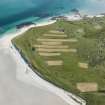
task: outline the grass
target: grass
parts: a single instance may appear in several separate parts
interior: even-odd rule
[[[40,73],[43,78],[59,87],[64,89],[77,95],[81,97],[87,101],[87,105],[105,105],[105,58],[105,52],[104,54],[105,48],[104,42],[105,36],[105,17],[97,18],[96,17],[92,19],[85,19],[78,21],[73,21],[69,22],[62,20],[58,21],[52,25],[34,28],[31,29],[22,35],[17,37],[12,40],[13,44],[17,47],[27,61],[31,64],[33,68],[37,68],[37,72]],[[67,52],[67,53],[62,52],[60,56],[50,57],[44,56],[40,56],[37,51],[37,49],[33,46],[41,43],[36,40],[39,38],[43,38],[44,36],[42,35],[50,33],[49,32],[49,31],[54,30],[61,30],[63,29],[64,30],[64,34],[67,35],[67,39],[74,38],[78,40],[78,42],[73,43],[67,42],[63,42],[64,45],[68,45],[71,49],[77,49],[76,53]],[[78,89],[77,90],[76,84],[80,82],[93,82],[98,84],[99,88],[100,89],[96,92],[81,93]],[[63,61],[63,65],[59,66],[48,66],[45,61],[49,61],[47,60],[61,60]],[[80,62],[89,63],[89,67],[85,70],[84,70],[78,66],[79,61]],[[102,28],[103,29],[98,29],[94,28],[94,24],[99,24]],[[81,29],[84,30],[83,32],[79,31],[77,31]]]

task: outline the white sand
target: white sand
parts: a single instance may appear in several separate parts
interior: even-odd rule
[[[7,35],[4,37],[0,39],[0,49],[4,48],[8,48],[6,49],[11,51],[10,52],[11,55],[17,63],[17,70],[16,75],[17,79],[22,81],[26,83],[28,83],[34,86],[38,86],[36,87],[41,88],[43,89],[51,92],[55,94],[61,98],[67,103],[69,104],[67,105],[80,105],[80,103],[76,102],[74,99],[75,96],[75,99],[82,103],[82,105],[86,105],[85,101],[79,98],[74,95],[63,90],[55,86],[39,77],[36,73],[34,73],[30,67],[26,64],[22,58],[19,53],[14,47],[11,42],[11,38],[12,39],[17,36],[20,35],[25,32],[29,29],[33,27],[37,27],[33,25],[28,27],[23,28],[17,32],[13,34]],[[56,21],[51,21],[51,22],[40,24],[36,26],[41,26],[51,24],[55,22]]]
[[[27,82],[31,82],[32,80],[32,78],[29,78],[29,76],[22,74],[24,70],[25,70],[23,66],[19,64],[18,65],[16,64],[20,61],[16,61],[16,59],[14,59],[13,55],[9,49],[10,48],[6,49],[5,48],[0,50],[0,105],[67,105],[67,103],[59,97],[53,93],[52,93],[41,86],[39,85],[41,84],[36,83],[36,86],[29,84],[23,82],[18,80],[16,77],[16,73],[22,72],[20,76],[24,76],[23,79],[30,80]],[[35,81],[32,82],[35,84]],[[28,72],[27,73],[28,75]]]
[[[78,65],[79,67],[84,69],[88,69],[88,63],[83,63],[79,62]]]
[[[64,15],[66,16],[68,21],[75,21],[83,19],[80,17],[82,16],[76,15]]]
[[[36,25],[32,25],[27,27],[25,27],[21,29],[15,33],[10,34],[6,35],[3,36],[6,36],[0,39],[0,44],[1,42],[3,49],[4,47],[7,48],[10,46],[11,42],[11,40],[15,37],[20,35],[24,33],[28,30],[32,28],[33,27],[38,27],[52,24],[57,21],[47,21],[49,22],[44,22]]]
[[[66,16],[68,21],[77,21],[82,19],[83,18],[85,17],[84,16],[86,17],[88,18],[101,17],[105,16],[103,15],[85,15],[87,16],[84,15],[83,17],[82,15],[82,17],[79,15],[64,15]]]

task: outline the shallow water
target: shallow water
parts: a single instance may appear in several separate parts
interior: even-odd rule
[[[71,10],[75,8],[79,9],[82,13],[91,14],[96,14],[100,13],[105,12],[105,0],[0,0],[0,31],[1,33],[6,31],[20,23],[30,21],[34,21],[34,22],[42,19],[45,18],[53,16],[70,12]]]

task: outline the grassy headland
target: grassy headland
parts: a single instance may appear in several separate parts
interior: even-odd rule
[[[34,72],[39,72],[42,77],[43,78],[59,87],[71,92],[81,97],[87,101],[87,105],[105,105],[105,17],[101,17],[99,18],[95,17],[91,19],[87,18],[82,20],[76,21],[70,21],[60,20],[55,23],[51,25],[40,27],[32,28],[22,35],[17,37],[12,40],[13,44],[17,47],[20,52],[24,57],[29,64],[36,70],[38,70]],[[80,86],[78,90],[78,84],[82,84],[84,88],[88,88],[89,89],[84,89]],[[97,87],[93,87],[92,83],[97,85]],[[89,87],[88,87],[89,82],[90,83]],[[87,86],[84,86],[84,84],[86,85],[87,83]],[[84,90],[85,91],[83,93],[82,90]]]

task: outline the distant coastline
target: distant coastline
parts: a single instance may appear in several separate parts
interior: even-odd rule
[[[29,7],[24,7],[25,3],[23,6],[20,4],[17,3],[19,2],[20,0],[17,1],[17,2],[16,6],[22,6],[21,8],[23,9],[19,9],[13,8],[15,9],[10,11],[8,8],[8,13],[6,13],[5,8],[4,8],[6,6],[4,3],[4,7],[0,8],[2,9],[3,8],[4,11],[2,11],[1,10],[0,23],[0,35],[2,36],[3,34],[11,31],[12,33],[12,29],[14,31],[16,31],[16,25],[18,25],[29,22],[36,23],[38,23],[39,22],[47,19],[53,17],[67,15],[65,14],[73,15],[73,13],[75,13],[82,16],[87,14],[90,15],[96,15],[100,13],[100,14],[104,14],[104,12],[105,2],[103,1],[90,0],[80,1],[82,0],[74,1],[69,0],[65,1],[67,0],[62,0],[62,3],[59,2],[59,0],[53,0],[52,5],[51,3],[51,8],[47,5],[46,4],[47,0],[44,1],[45,4],[44,5],[42,1],[41,4],[42,2],[42,6],[39,6],[39,4],[36,0],[33,4],[33,7],[27,8]],[[10,9],[12,9],[11,7],[14,6],[16,5],[14,4],[10,3],[12,4],[8,4],[9,7],[10,5]],[[35,6],[34,8],[34,4],[36,6],[37,4],[37,9]],[[10,13],[13,11],[14,11],[14,13]],[[0,5],[2,2],[2,0],[1,1]],[[31,2],[31,0],[28,1]],[[22,0],[20,1],[22,1],[24,0]],[[102,9],[101,7],[102,5]],[[50,3],[49,4],[50,6]],[[27,10],[24,10],[25,9]]]
[[[95,16],[97,17],[98,15],[98,17],[101,16],[105,16],[105,13],[101,13],[97,15],[95,15],[83,14],[78,10],[79,11],[75,11],[77,10],[73,11],[73,14],[66,13],[61,15],[55,16],[50,17],[35,21],[28,21],[24,22],[24,21],[19,24],[17,24],[13,27],[12,27],[8,30],[12,30],[14,28],[14,31],[13,32],[15,32],[19,29],[24,28],[22,27],[27,27],[31,25],[35,25],[40,24],[44,22],[46,22],[59,19],[68,19],[69,21],[72,20],[76,20],[88,17],[91,18]],[[0,38],[1,37],[6,34],[10,34],[11,33],[7,33],[10,31],[8,31],[1,33],[1,34]],[[3,30],[2,26],[1,29],[2,30]],[[11,32],[12,33],[12,31]]]

